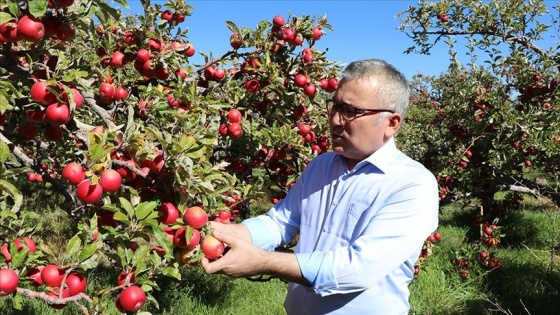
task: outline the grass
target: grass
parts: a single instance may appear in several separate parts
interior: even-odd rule
[[[467,242],[469,226],[473,220],[459,205],[453,204],[441,209],[439,230],[443,239],[433,245],[433,252],[426,260],[421,262],[421,270],[410,285],[411,314],[560,314],[560,305],[556,302],[560,294],[560,210],[546,201],[526,196],[520,210],[511,210],[501,224],[506,235],[500,246],[495,249],[496,256],[503,264],[502,268],[486,271],[477,266],[475,261],[478,250]],[[286,284],[278,279],[262,282],[228,278],[220,275],[207,275],[199,268],[185,267],[181,271],[183,280],[179,281],[165,277],[156,280],[161,290],[152,293],[161,307],[145,306],[143,310],[156,314],[221,314],[285,314],[282,304],[286,293]],[[75,224],[61,211],[35,199],[33,206],[41,210],[44,242],[63,247],[69,236],[75,234]],[[76,305],[70,305],[62,310],[55,310],[48,307],[40,300],[24,299],[22,310],[12,310],[10,298],[1,298],[0,303],[0,314],[6,315],[38,314],[42,315],[61,314],[84,314]],[[99,287],[114,285],[117,272],[114,268],[97,268],[88,274],[88,292],[97,292]],[[456,271],[454,261],[458,256],[470,258],[469,276],[465,278]],[[114,295],[107,295],[100,300],[106,305],[105,315],[118,314],[114,306]],[[253,215],[265,212],[270,205],[259,203],[252,206]]]

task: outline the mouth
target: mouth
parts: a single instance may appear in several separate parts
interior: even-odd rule
[[[335,133],[333,132],[331,132],[331,140],[334,141],[338,141],[343,140],[343,136]]]

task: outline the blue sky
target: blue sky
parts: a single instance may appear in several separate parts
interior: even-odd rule
[[[415,54],[403,54],[404,50],[412,45],[412,41],[402,32],[397,30],[400,21],[395,17],[397,13],[404,10],[410,5],[415,5],[418,1],[344,1],[340,0],[322,1],[297,0],[287,1],[243,1],[195,0],[186,2],[194,7],[193,14],[180,26],[189,28],[188,37],[198,51],[211,52],[216,56],[230,50],[229,41],[230,31],[224,23],[228,20],[242,27],[253,28],[264,19],[271,21],[275,15],[281,15],[287,18],[289,14],[296,15],[326,16],[335,31],[328,31],[316,45],[320,49],[329,48],[328,59],[347,63],[356,59],[377,58],[386,60],[404,73],[409,79],[419,71],[428,75],[436,75],[444,71],[449,63],[444,44],[429,57]],[[140,2],[136,0],[128,0],[132,12],[140,12]],[[166,1],[152,0],[152,4],[156,3],[164,5]],[[194,58],[193,63],[201,63],[203,58]]]

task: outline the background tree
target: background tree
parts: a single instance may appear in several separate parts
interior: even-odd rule
[[[515,219],[524,192],[548,198],[557,205],[560,201],[557,188],[560,160],[560,140],[558,91],[559,65],[557,46],[549,40],[558,28],[558,5],[552,8],[557,13],[549,13],[544,1],[451,1],[429,2],[423,1],[418,5],[400,13],[402,24],[400,28],[415,42],[406,52],[428,54],[437,45],[448,45],[450,64],[448,71],[438,76],[416,75],[413,82],[414,96],[407,124],[398,138],[404,149],[436,174],[440,187],[441,205],[460,199],[471,218],[470,242],[475,252],[471,254],[471,261],[479,261],[484,268],[491,269],[502,266],[498,259],[490,260],[489,250],[501,242],[501,236],[516,233],[507,223]],[[506,192],[504,197],[496,198],[498,192]]]

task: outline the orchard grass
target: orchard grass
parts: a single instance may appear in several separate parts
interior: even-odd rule
[[[560,210],[549,201],[526,195],[520,210],[510,210],[500,224],[505,235],[500,245],[494,251],[503,264],[501,269],[484,271],[471,260],[468,277],[464,278],[455,268],[454,260],[459,256],[479,253],[469,248],[469,236],[467,232],[472,222],[472,216],[466,213],[458,202],[441,208],[439,231],[443,238],[434,244],[431,255],[420,263],[420,272],[410,285],[411,314],[560,314],[560,305],[556,302],[560,292],[560,259],[557,252],[560,248]],[[246,279],[230,279],[221,275],[207,275],[198,267],[186,267],[181,269],[182,281],[164,277],[156,280],[161,290],[151,293],[159,303],[159,309],[146,305],[142,310],[157,314],[232,314],[285,314],[282,306],[287,286],[283,281],[276,279],[265,281],[253,281]],[[76,224],[63,212],[41,202],[44,191],[38,191],[35,199],[26,201],[25,208],[41,209],[42,235],[35,234],[33,238],[40,239],[54,247],[64,248],[66,242],[76,231]],[[62,310],[54,310],[41,301],[25,298],[21,310],[11,309],[11,298],[0,298],[0,309],[3,315],[37,314],[41,315],[62,314],[84,314],[77,306],[70,304]],[[88,273],[88,293],[96,292],[98,287],[109,287],[115,284],[118,272],[107,262],[103,268],[97,268]],[[106,315],[118,314],[114,304],[116,293],[102,296],[101,303],[106,306]],[[269,202],[261,201],[251,203],[251,215],[263,214],[270,206]],[[496,198],[501,198],[502,194],[497,194]]]

